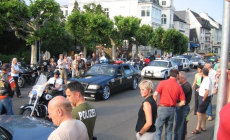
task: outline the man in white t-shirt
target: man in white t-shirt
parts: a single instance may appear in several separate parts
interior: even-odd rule
[[[67,74],[65,69],[66,61],[65,62],[63,54],[60,54],[59,56],[59,60],[57,61],[58,67],[60,70],[61,76],[60,76],[64,81],[65,85],[67,81]]]
[[[211,89],[210,94],[211,94],[210,98],[210,102],[208,108],[207,107],[207,111],[206,113],[208,117],[208,121],[211,121],[212,119],[212,99],[216,89],[215,85],[216,81],[216,72],[213,68],[212,70],[212,67],[210,63],[206,63],[204,67],[208,69],[209,71],[208,77],[211,79]]]
[[[199,134],[201,130],[202,131],[206,131],[206,111],[210,102],[211,94],[211,80],[208,76],[209,70],[207,68],[203,68],[202,70],[203,76],[203,80],[200,86],[199,91],[199,95],[198,99],[199,101],[199,105],[197,113],[197,116],[198,120],[196,129],[193,131],[191,132],[194,134]]]
[[[63,95],[63,89],[62,84],[63,86],[63,80],[59,77],[60,73],[59,70],[55,70],[54,75],[55,76],[51,78],[47,81],[46,86],[48,86],[53,85],[51,86],[52,94],[53,96],[62,95]]]
[[[48,140],[89,140],[87,131],[86,127],[83,122],[82,122],[79,120],[73,119],[71,115],[72,107],[69,101],[62,96],[56,96],[49,102],[48,107],[49,118],[52,119],[53,124],[57,126],[58,126],[58,128],[52,132],[48,138]]]

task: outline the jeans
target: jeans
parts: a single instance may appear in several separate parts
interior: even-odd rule
[[[187,105],[180,107],[176,108],[175,119],[174,137],[174,140],[183,140],[185,139],[186,127],[186,118],[189,113],[190,109],[189,105]]]
[[[161,136],[164,124],[165,126],[165,140],[172,140],[172,133],[174,118],[175,111],[175,107],[158,107],[157,112],[158,113],[158,117],[155,124],[156,128],[155,136],[155,140],[161,140]]]
[[[21,94],[18,84],[18,77],[13,77],[14,81],[15,81],[16,89],[15,89],[17,96],[20,96]]]
[[[212,101],[213,95],[211,95],[210,98],[210,102],[207,109],[206,113],[207,115],[212,117]]]
[[[195,97],[194,95],[195,99],[194,102],[195,100],[194,109],[194,115],[196,115],[198,108],[199,104],[198,99],[199,94],[196,90],[199,88],[196,84],[195,88],[195,92],[194,90]]]
[[[14,115],[12,108],[12,99],[10,97],[6,97],[6,98],[0,100],[0,114],[2,114],[3,107],[4,107],[6,111],[6,115]]]

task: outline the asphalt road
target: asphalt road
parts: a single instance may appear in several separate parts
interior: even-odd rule
[[[135,140],[135,127],[137,119],[139,107],[144,99],[140,96],[139,88],[138,90],[126,90],[122,92],[111,95],[110,99],[106,101],[96,101],[98,102],[91,101],[87,101],[94,105],[97,111],[97,119],[94,132],[95,136],[97,136],[98,140]],[[190,120],[188,124],[188,132],[187,139],[192,140],[205,138],[205,140],[210,140],[213,136],[213,131],[214,121],[207,122],[207,131],[198,135],[191,134],[191,132],[196,126],[196,121],[197,121],[196,117],[191,110],[190,116]],[[24,104],[28,103],[29,99],[26,94],[31,90],[31,86],[27,86],[21,89],[22,94],[24,98],[19,98],[13,97],[13,109],[15,114],[19,114],[19,107]],[[187,80],[192,84],[196,70],[192,69],[190,72],[186,72]],[[151,79],[156,87],[161,80]],[[192,111],[194,104],[194,98],[193,96],[190,105]]]

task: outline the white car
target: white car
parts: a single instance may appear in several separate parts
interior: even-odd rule
[[[164,60],[157,60],[153,61],[147,66],[142,69],[141,74],[142,77],[151,78],[162,78],[167,79],[169,77],[170,73],[169,73],[171,69],[175,68],[178,69],[177,65],[172,61]]]
[[[187,58],[179,57],[172,57],[171,59],[175,64],[176,62],[177,67],[178,65],[178,70],[183,70],[190,71],[190,62]]]

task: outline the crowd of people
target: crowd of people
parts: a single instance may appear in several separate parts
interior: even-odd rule
[[[194,77],[194,81],[192,85],[187,81],[186,73],[182,71],[180,72],[176,69],[170,69],[170,78],[160,82],[155,91],[153,91],[154,86],[151,80],[144,80],[140,82],[139,86],[141,97],[145,98],[139,110],[136,126],[136,136],[137,140],[148,140],[152,139],[157,140],[161,140],[163,129],[165,126],[165,140],[183,140],[186,138],[188,117],[190,110],[190,103],[193,93],[194,95],[194,113],[197,117],[197,123],[196,127],[192,132],[192,134],[198,134],[206,131],[206,120],[211,121],[213,120],[212,106],[212,99],[217,93],[220,74],[220,59],[213,69],[211,64],[207,63],[203,66],[197,66],[197,72]],[[81,76],[88,68],[84,56],[82,53],[74,55],[74,61],[60,53],[57,64],[53,58],[48,61],[44,55],[41,63],[45,72],[52,72],[53,76],[46,84],[54,84],[53,90],[58,92],[48,105],[48,109],[49,117],[58,128],[50,134],[48,140],[65,139],[72,139],[91,140],[95,139],[93,134],[97,115],[95,107],[84,100],[84,87],[78,82],[73,82],[66,84],[65,89],[62,85],[63,83],[67,83],[67,76],[70,71],[72,72],[72,77]],[[0,74],[0,112],[5,109],[7,115],[13,115],[12,104],[12,97],[15,91],[18,98],[21,98],[21,93],[17,82],[18,80],[19,68],[17,64],[17,58],[13,58],[11,65],[6,63],[2,65],[2,70]],[[226,112],[228,112],[229,104],[227,104],[220,113],[222,122],[221,129],[219,135],[225,135],[222,129],[226,130],[226,119]],[[106,59],[103,54],[100,60],[98,60],[93,52],[91,66],[98,62],[95,61],[104,61]],[[64,89],[66,97],[61,96]],[[77,132],[73,130],[78,130]]]
[[[152,139],[157,140],[161,140],[163,128],[165,125],[165,134],[164,136],[166,140],[185,140],[187,133],[187,125],[189,118],[190,107],[189,105],[191,100],[192,94],[196,94],[194,96],[195,101],[194,108],[194,115],[197,115],[197,124],[196,128],[192,132],[192,134],[198,134],[206,131],[206,120],[211,121],[213,120],[212,105],[212,99],[218,92],[218,86],[220,74],[220,60],[218,60],[218,63],[214,65],[215,70],[211,68],[213,67],[210,63],[206,63],[203,68],[203,66],[197,66],[197,72],[194,77],[194,81],[192,85],[188,82],[186,76],[185,72],[174,69],[170,70],[170,79],[161,81],[153,93],[153,84],[151,81],[147,80],[142,81],[139,85],[141,96],[145,98],[140,109],[138,113],[138,118],[136,126],[136,130],[137,134],[136,136],[137,140],[147,140]],[[225,135],[226,137],[227,128],[230,128],[226,124],[219,127],[225,130],[220,130],[220,135]],[[228,121],[223,119],[227,117],[225,112],[221,111],[222,118],[223,122]],[[225,110],[230,105],[226,105]],[[157,105],[156,104],[159,98],[159,101]]]

